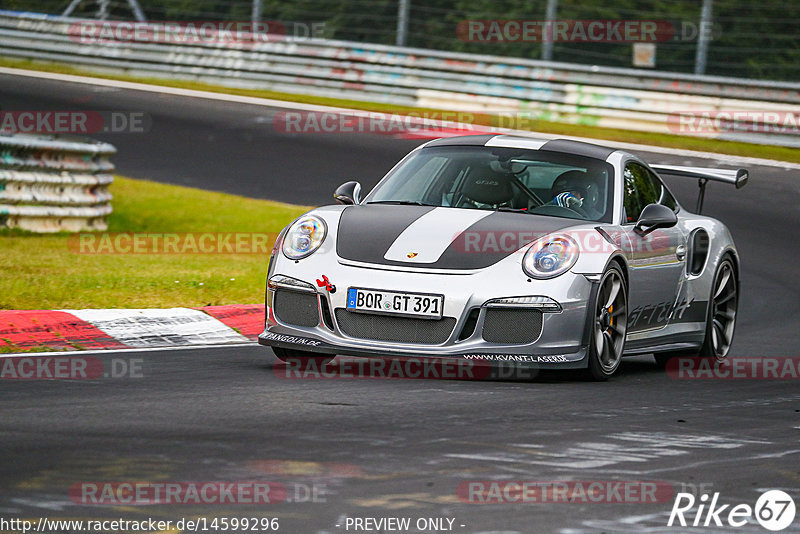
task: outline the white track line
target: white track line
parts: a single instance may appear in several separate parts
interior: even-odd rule
[[[70,314],[87,323],[121,343],[130,347],[152,347],[240,343],[248,339],[216,318],[200,310],[178,307],[163,309],[154,308],[140,309],[104,309],[58,310]]]
[[[301,103],[263,98],[188,89],[141,83],[74,75],[0,67],[0,74],[16,75],[44,79],[116,88],[142,91],[186,97],[201,98],[223,101],[289,109],[305,111],[338,112],[353,112],[351,109]]]
[[[345,113],[364,113],[364,111],[337,107],[300,103],[287,101],[178,88],[172,87],[106,79],[12,68],[0,67],[0,74],[4,74],[116,88],[195,98],[202,98],[220,101],[294,110]],[[651,152],[667,155],[716,160],[726,164],[756,165],[800,170],[800,164],[767,159],[688,150],[579,137],[552,135],[512,129],[495,128],[496,133],[519,135],[543,139],[563,138],[602,144],[620,149]],[[448,121],[449,125],[456,124]],[[429,121],[435,123],[440,121]]]
[[[39,357],[72,356],[99,355],[112,355],[130,353],[168,351],[195,349],[216,349],[242,347],[250,347],[259,346],[256,341],[244,343],[237,343],[206,345],[196,345],[174,346],[159,347],[112,349],[80,350],[49,352],[32,352],[0,354],[0,359],[8,358]]]

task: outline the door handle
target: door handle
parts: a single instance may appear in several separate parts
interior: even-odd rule
[[[679,245],[678,247],[677,245],[675,252],[677,259],[681,260],[681,261],[685,259],[686,255],[686,246],[684,245]]]

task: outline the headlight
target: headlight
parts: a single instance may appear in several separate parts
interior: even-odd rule
[[[579,253],[578,246],[574,239],[566,235],[553,235],[542,238],[536,242],[526,251],[522,264],[524,272],[532,278],[543,279],[551,278],[561,275],[572,267],[577,260]]]
[[[283,252],[286,257],[290,259],[297,260],[304,258],[312,254],[322,244],[327,232],[327,228],[325,223],[321,218],[311,215],[307,215],[302,217],[293,223],[287,232],[283,244]]]

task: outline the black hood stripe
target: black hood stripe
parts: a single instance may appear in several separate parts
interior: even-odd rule
[[[528,243],[542,236],[580,223],[574,220],[519,213],[495,212],[475,223],[456,237],[435,263],[417,264],[388,260],[384,256],[397,238],[409,225],[435,208],[418,206],[363,205],[347,207],[343,212],[339,223],[337,243],[337,253],[341,258],[353,261],[410,268],[426,268],[460,270],[482,269],[493,265]]]
[[[337,242],[337,253],[339,257],[350,260],[374,263],[385,263],[383,256],[391,245],[406,228],[415,221],[435,208],[426,206],[370,205],[349,206],[342,212],[339,223]]]

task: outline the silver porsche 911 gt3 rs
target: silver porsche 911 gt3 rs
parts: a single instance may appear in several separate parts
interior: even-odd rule
[[[272,347],[278,358],[330,358],[337,354],[360,356],[421,356],[519,362],[538,368],[584,368],[596,379],[606,379],[617,370],[624,355],[653,353],[660,362],[677,353],[724,358],[729,351],[734,334],[739,286],[739,258],[729,231],[720,221],[700,215],[706,181],[715,180],[741,187],[747,182],[747,171],[647,165],[642,159],[620,150],[568,140],[546,141],[498,134],[439,139],[422,145],[400,161],[363,200],[358,182],[344,183],[333,196],[341,205],[320,207],[302,215],[280,233],[270,260],[266,293],[266,324],[258,342]],[[658,172],[699,179],[701,192],[695,214],[681,207],[659,177]]]

